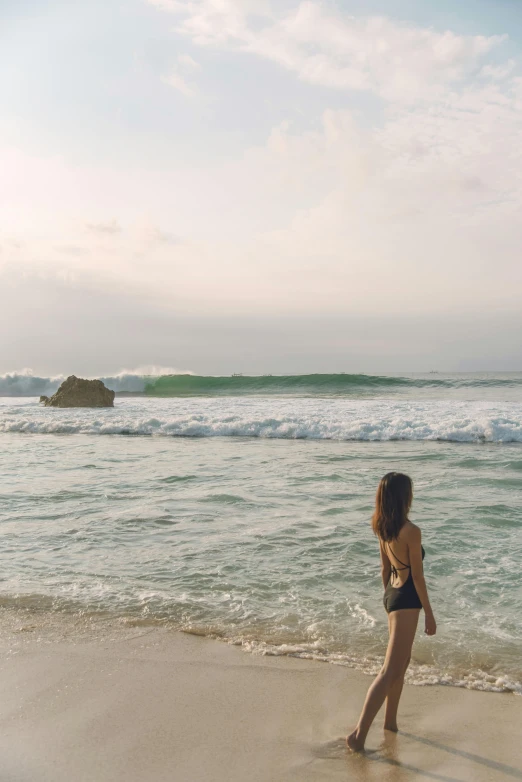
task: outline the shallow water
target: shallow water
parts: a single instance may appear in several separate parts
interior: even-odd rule
[[[43,410],[34,399],[1,400],[0,602],[4,607],[89,615],[98,613],[133,623],[158,622],[200,633],[218,636],[258,652],[311,656],[372,671],[379,665],[386,646],[386,615],[383,608],[377,543],[368,526],[376,486],[383,473],[395,468],[413,476],[416,494],[412,518],[423,530],[426,578],[440,629],[431,640],[419,632],[409,679],[419,684],[441,682],[487,689],[522,691],[522,585],[519,572],[522,555],[522,444],[497,435],[522,428],[521,404],[514,400],[348,400],[256,398],[244,399],[117,399],[115,410]],[[338,433],[367,431],[408,430],[412,439],[375,441],[345,440]],[[450,427],[473,434],[470,442],[437,441],[430,434]],[[96,436],[122,431],[143,432],[148,426],[154,436]],[[288,428],[292,415],[302,430]],[[214,421],[211,437],[201,429]],[[214,423],[230,427],[226,437]]]

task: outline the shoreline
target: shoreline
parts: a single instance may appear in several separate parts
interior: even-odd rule
[[[289,638],[285,641],[267,637],[228,634],[224,631],[212,630],[208,625],[186,627],[181,622],[137,615],[87,610],[79,604],[73,609],[70,601],[65,601],[61,611],[54,597],[31,594],[23,596],[0,595],[0,623],[5,638],[9,634],[12,641],[22,633],[38,633],[39,640],[46,643],[65,638],[71,643],[83,642],[90,637],[100,639],[117,637],[124,639],[136,633],[156,632],[194,636],[232,647],[256,658],[293,659],[335,666],[373,678],[380,669],[385,657],[387,636],[384,632],[382,650],[363,651],[359,648],[346,649],[336,644],[331,648],[302,639]],[[521,676],[488,669],[483,666],[472,669],[452,667],[440,668],[424,655],[419,657],[418,642],[414,647],[412,658],[406,677],[406,685],[417,688],[443,687],[482,692],[486,694],[511,694],[522,697]],[[424,638],[419,629],[416,638],[422,642]]]
[[[509,694],[485,693],[443,686],[421,687],[406,685],[401,706],[400,734],[384,734],[379,716],[371,729],[365,755],[351,755],[344,747],[344,736],[355,723],[371,678],[353,669],[287,657],[259,657],[215,640],[162,629],[125,628],[114,632],[68,637],[67,620],[62,616],[50,634],[28,624],[4,628],[0,636],[1,738],[4,780],[20,782],[104,781],[147,782],[210,780],[214,782],[274,782],[340,780],[399,782],[423,778],[447,781],[522,779],[522,753],[518,728],[522,720],[522,700]]]

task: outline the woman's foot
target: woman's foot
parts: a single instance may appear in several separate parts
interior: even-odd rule
[[[364,742],[359,736],[357,727],[353,732],[346,737],[346,742],[347,746],[351,751],[355,752],[359,752],[364,750]]]
[[[390,722],[392,721],[388,722],[384,722],[384,730],[387,730],[393,732],[398,732],[398,727],[396,721]]]

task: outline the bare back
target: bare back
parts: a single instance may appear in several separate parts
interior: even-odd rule
[[[379,539],[383,560],[388,560],[392,569],[393,587],[402,587],[408,579],[410,572],[410,547],[411,533],[413,529],[418,529],[413,523],[408,521],[402,527],[398,536],[395,540],[390,542]]]

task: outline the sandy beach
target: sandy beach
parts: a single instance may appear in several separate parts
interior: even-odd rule
[[[349,668],[293,658],[255,656],[221,642],[156,628],[130,628],[122,633],[74,636],[65,632],[48,634],[42,622],[33,624],[10,617],[1,639],[2,661],[0,668],[1,782],[113,782],[251,781],[267,782],[338,780],[402,782],[423,779],[443,782],[522,779],[522,749],[520,741],[522,698],[515,695],[474,692],[450,687],[404,687],[399,735],[383,734],[379,717],[371,730],[365,755],[349,755],[341,738],[355,721],[370,678]]]

